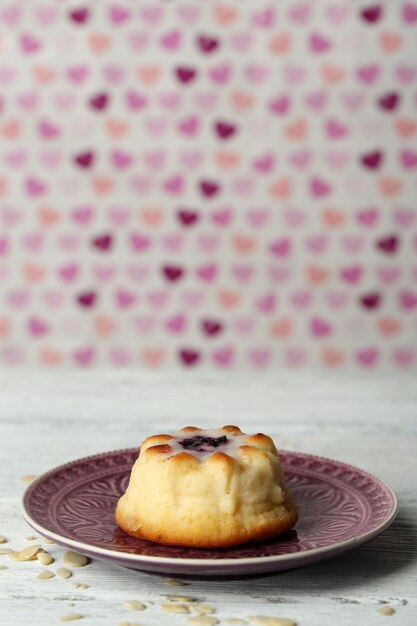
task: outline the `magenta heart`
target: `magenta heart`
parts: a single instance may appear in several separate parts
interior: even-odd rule
[[[340,270],[340,276],[342,280],[348,283],[354,284],[361,280],[363,274],[363,270],[362,266],[354,265],[356,266],[346,266]]]
[[[254,274],[254,270],[253,266],[247,265],[236,265],[231,268],[233,277],[238,281],[242,283],[247,283],[252,279]]]
[[[44,182],[39,179],[32,176],[28,176],[24,181],[24,185],[27,195],[35,197],[42,195],[47,192],[47,186]]]
[[[129,20],[130,16],[130,11],[126,8],[120,5],[114,5],[109,7],[108,15],[111,22],[116,25],[119,25]]]
[[[341,122],[333,118],[328,120],[325,124],[325,130],[328,137],[333,140],[338,139],[345,137],[348,131],[347,126]]]
[[[57,137],[60,133],[59,127],[47,119],[43,119],[38,124],[38,131],[40,136],[45,139],[52,139]]]
[[[274,256],[285,257],[291,254],[292,248],[292,241],[288,238],[279,238],[271,243],[269,247],[270,251]]]
[[[120,169],[124,169],[130,166],[133,162],[133,158],[132,154],[124,150],[117,149],[112,151],[111,156],[111,160],[115,168]]]
[[[273,282],[280,283],[287,281],[290,277],[291,273],[288,267],[270,265],[267,269],[268,275]]]
[[[320,54],[329,50],[332,46],[330,39],[326,36],[322,34],[317,32],[312,32],[309,38],[309,42],[310,50],[315,54]]]
[[[366,7],[361,11],[361,15],[364,21],[373,24],[378,22],[381,18],[383,14],[383,8],[377,4],[373,4],[373,5]]]
[[[376,241],[376,247],[382,252],[389,255],[397,253],[400,243],[400,239],[395,235],[388,235],[381,238]]]
[[[218,267],[214,264],[209,264],[198,267],[196,271],[197,276],[201,281],[206,282],[212,282],[217,279],[218,271]]]
[[[18,308],[22,308],[26,307],[29,303],[31,296],[29,292],[23,289],[16,289],[8,293],[7,299],[11,306]]]
[[[300,290],[295,292],[291,295],[290,299],[294,307],[298,309],[302,310],[308,307],[312,302],[312,295],[309,291],[305,290]]]
[[[318,317],[315,317],[310,320],[310,331],[313,336],[320,338],[329,336],[332,332],[332,327],[330,323],[323,319]]]
[[[147,299],[150,305],[158,309],[165,307],[168,303],[170,299],[170,294],[163,290],[153,290],[146,295]]]
[[[76,363],[81,366],[89,366],[93,363],[95,356],[95,352],[94,348],[86,347],[85,348],[81,348],[73,352],[73,358]]]
[[[90,108],[95,111],[100,112],[106,110],[109,104],[110,100],[110,95],[105,92],[100,92],[90,97],[89,102]]]
[[[95,153],[89,150],[88,151],[84,151],[74,156],[73,160],[76,165],[83,169],[87,169],[91,168],[94,164],[95,158]]]
[[[323,90],[319,90],[308,93],[305,97],[305,103],[312,111],[317,112],[321,111],[326,106],[328,98],[328,94]]]
[[[379,212],[378,208],[370,207],[372,208],[367,208],[359,210],[356,215],[357,221],[362,225],[368,227],[372,227],[376,224],[379,219]]]
[[[222,208],[213,211],[210,216],[213,223],[219,226],[224,227],[228,226],[231,222],[233,218],[233,214],[232,209],[228,208]]]
[[[180,279],[184,277],[185,271],[183,267],[176,265],[166,265],[162,267],[162,273],[165,278],[168,282],[176,282],[180,280]]]
[[[176,334],[180,334],[186,329],[187,321],[187,317],[183,314],[176,314],[166,320],[165,325],[166,329],[170,332]]]
[[[212,359],[215,364],[222,367],[226,367],[231,365],[234,359],[235,353],[233,347],[226,347],[215,350],[212,354]]]
[[[228,82],[231,77],[232,73],[232,69],[229,64],[223,63],[224,64],[217,65],[210,68],[208,74],[211,79],[215,82],[219,84],[224,84]]]
[[[77,8],[69,12],[69,16],[70,20],[74,22],[74,24],[80,25],[85,23],[88,21],[89,17],[89,12],[88,8],[80,7],[82,8]]]
[[[253,333],[256,326],[256,321],[253,317],[247,316],[237,317],[233,322],[233,326],[235,330],[238,334],[247,336]]]
[[[196,43],[199,49],[205,54],[210,54],[217,50],[221,42],[216,37],[208,35],[201,35],[197,38]]]
[[[268,314],[274,312],[276,308],[277,304],[277,299],[275,293],[268,293],[256,299],[255,303],[256,307],[260,312]]]
[[[203,180],[199,182],[199,188],[201,195],[207,198],[214,198],[220,191],[220,184],[215,181],[211,180]]]
[[[405,311],[414,311],[417,307],[417,293],[406,290],[402,290],[399,295],[399,303],[401,308]]]
[[[367,310],[375,310],[379,308],[382,302],[382,298],[380,293],[376,292],[369,292],[359,297],[359,301],[362,307]]]
[[[407,228],[413,225],[416,220],[416,215],[415,210],[402,207],[396,207],[393,213],[395,222],[402,227]]]
[[[356,359],[361,366],[368,367],[372,367],[376,365],[379,358],[379,352],[377,348],[366,348],[359,350],[356,354]]]
[[[95,211],[93,207],[88,205],[83,206],[73,209],[71,215],[72,219],[77,223],[83,225],[89,225],[92,220],[94,216]]]
[[[184,184],[185,182],[183,176],[176,175],[171,177],[164,181],[163,188],[169,193],[173,195],[177,195],[181,194],[184,190]]]
[[[395,111],[399,105],[401,100],[400,94],[396,92],[387,92],[378,98],[378,103],[379,107],[384,111],[389,113]]]
[[[269,102],[269,110],[273,113],[277,115],[283,115],[289,112],[292,105],[292,101],[289,96],[285,94],[286,95],[281,95],[276,97]]]
[[[415,3],[411,2],[405,2],[402,7],[402,15],[403,19],[406,24],[413,24],[417,23],[417,6]]]
[[[91,243],[92,247],[101,252],[109,252],[113,245],[113,238],[111,234],[106,233],[96,236],[92,238]]]
[[[177,217],[181,225],[188,227],[195,225],[198,221],[200,219],[200,215],[196,212],[192,210],[186,209],[179,209],[177,212]]]
[[[383,151],[376,150],[378,151],[373,151],[365,154],[360,157],[360,161],[365,168],[372,170],[378,169],[382,164],[384,157]]]
[[[250,363],[256,367],[265,367],[270,361],[272,356],[271,351],[265,348],[253,348],[248,351],[248,356]]]
[[[136,295],[132,292],[125,289],[118,289],[114,295],[115,302],[117,307],[121,309],[125,309],[131,307],[136,303],[137,299]]]
[[[193,67],[185,66],[179,66],[174,69],[175,75],[179,83],[185,84],[189,84],[193,82],[197,77],[197,69]]]
[[[315,177],[309,180],[309,190],[311,195],[315,198],[321,198],[328,195],[332,189],[330,183],[318,177]]]
[[[231,122],[223,121],[217,121],[214,126],[214,130],[219,138],[225,140],[230,138],[235,135],[237,129],[236,125]]]
[[[139,92],[133,90],[129,90],[125,95],[125,99],[127,107],[132,111],[136,111],[140,110],[146,106],[148,102],[147,97]]]
[[[285,361],[288,366],[293,367],[298,367],[304,364],[306,360],[307,356],[306,352],[304,350],[297,348],[288,348],[284,354]]]
[[[186,118],[179,122],[178,126],[178,130],[184,135],[188,136],[192,136],[196,135],[199,129],[199,121],[197,117],[193,116]]]
[[[176,50],[181,47],[182,39],[182,34],[180,30],[175,30],[164,34],[160,38],[160,42],[162,46],[168,50]]]
[[[211,319],[203,319],[200,324],[201,329],[204,334],[209,337],[214,337],[220,334],[224,329],[224,325],[221,320]]]
[[[71,282],[77,279],[80,269],[79,265],[73,263],[69,263],[58,267],[57,272],[58,276],[65,282]]]
[[[201,359],[201,353],[197,349],[187,348],[179,350],[178,355],[180,361],[184,366],[188,367],[197,365]]]

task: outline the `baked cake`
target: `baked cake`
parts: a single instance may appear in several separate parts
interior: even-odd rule
[[[142,444],[139,456],[131,470],[130,481],[125,493],[118,502],[115,514],[116,523],[131,536],[167,545],[214,548],[232,546],[251,540],[265,539],[288,531],[297,521],[299,510],[285,487],[283,470],[274,444],[271,438],[263,434],[246,435],[235,425],[205,431],[195,427],[184,428],[173,435],[162,434],[149,437]]]

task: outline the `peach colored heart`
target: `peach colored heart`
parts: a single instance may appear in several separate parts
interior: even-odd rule
[[[105,337],[111,335],[117,328],[117,321],[109,316],[103,315],[97,315],[93,320],[93,326],[95,330],[100,337]]]
[[[108,135],[112,138],[118,138],[124,136],[128,131],[129,133],[130,128],[129,124],[124,120],[119,119],[115,118],[110,118],[105,121],[105,129]]]
[[[101,33],[90,33],[87,39],[89,47],[94,54],[100,54],[106,51],[109,47],[111,43],[111,39],[108,35]]]
[[[379,189],[383,196],[390,197],[397,195],[402,189],[402,181],[399,179],[391,177],[381,177],[378,182]]]
[[[162,72],[161,67],[157,65],[142,65],[137,68],[137,75],[141,83],[147,86],[155,85],[159,80],[161,76]]]
[[[240,253],[247,253],[253,251],[256,245],[256,238],[245,235],[238,234],[233,237],[232,242],[235,250]]]
[[[93,189],[96,194],[101,196],[106,195],[112,192],[115,186],[115,180],[109,177],[100,176],[92,178],[91,183]]]
[[[284,129],[285,134],[289,139],[298,140],[304,139],[306,137],[308,130],[308,121],[302,118],[298,118],[285,126]]]
[[[38,218],[41,225],[48,226],[52,226],[59,222],[61,218],[61,216],[58,210],[53,207],[43,206],[38,208]]]
[[[400,118],[394,121],[395,129],[398,136],[402,138],[410,138],[416,133],[417,129],[417,124],[414,120],[405,118]]]
[[[23,266],[23,274],[26,280],[30,283],[36,283],[42,281],[46,276],[46,268],[40,265],[30,263]]]
[[[287,177],[283,177],[278,179],[269,187],[269,191],[270,195],[274,198],[289,198],[292,192],[292,188],[291,179]]]
[[[316,265],[311,264],[306,266],[306,274],[308,281],[312,284],[321,284],[327,281],[329,275],[327,270],[323,267]]]
[[[328,367],[335,367],[341,365],[345,360],[345,355],[342,351],[332,348],[326,348],[322,351],[322,355],[323,363]]]
[[[232,169],[239,164],[240,160],[239,154],[235,152],[223,151],[218,151],[214,156],[216,164],[222,169]]]
[[[4,123],[0,128],[0,134],[4,137],[11,140],[15,139],[19,137],[21,132],[21,122],[17,119],[13,118]]]
[[[322,210],[322,218],[323,222],[327,227],[332,228],[336,228],[342,226],[345,222],[345,214],[341,211],[337,209],[328,207]]]
[[[162,364],[162,363],[165,358],[166,354],[163,348],[155,347],[157,348],[147,348],[141,351],[141,357],[146,365],[152,367],[157,367]]]
[[[235,21],[238,15],[238,11],[233,7],[229,5],[217,4],[213,8],[213,12],[214,18],[217,23],[221,25],[229,25]]]
[[[278,320],[271,325],[270,329],[271,333],[274,337],[285,338],[291,335],[293,329],[293,325],[292,321],[289,317],[285,317]]]
[[[402,46],[404,42],[404,38],[399,32],[384,31],[379,34],[378,40],[380,48],[386,53],[391,53],[395,52]]]
[[[268,46],[270,51],[274,54],[284,54],[289,51],[292,43],[292,38],[290,33],[286,32],[282,32],[274,36],[270,41]]]
[[[145,208],[141,210],[139,214],[141,219],[145,224],[150,226],[155,227],[159,226],[165,218],[164,214],[163,209],[159,208],[153,208]]]
[[[236,90],[230,94],[230,98],[232,107],[238,112],[243,112],[252,109],[255,103],[255,98],[248,92],[240,90]]]
[[[376,324],[379,331],[383,336],[388,337],[392,336],[399,333],[402,329],[402,325],[401,321],[395,318],[389,317],[382,317],[377,320]]]
[[[56,72],[54,68],[50,66],[40,65],[36,65],[32,67],[32,75],[34,80],[36,84],[41,86],[49,84],[55,81],[56,77]]]
[[[0,337],[6,337],[10,334],[11,326],[10,321],[9,319],[5,317],[1,317],[0,320]]]
[[[61,363],[63,359],[63,354],[57,350],[52,348],[42,348],[39,353],[39,359],[42,365],[51,366],[57,365]]]
[[[223,290],[218,293],[217,297],[220,305],[226,309],[230,309],[234,308],[239,305],[241,298],[240,293],[230,290]]]
[[[345,68],[339,65],[334,64],[330,63],[326,63],[321,66],[321,75],[324,82],[329,85],[333,85],[340,82],[344,80],[346,76],[346,72]]]

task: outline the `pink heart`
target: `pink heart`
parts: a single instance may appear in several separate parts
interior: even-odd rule
[[[233,218],[232,209],[226,207],[216,210],[211,213],[211,219],[215,224],[219,226],[224,227],[230,224]]]
[[[380,66],[376,64],[371,64],[359,67],[358,67],[356,71],[357,76],[363,83],[372,85],[378,80],[380,73]]]
[[[300,2],[290,7],[287,13],[290,20],[298,24],[304,24],[310,19],[311,13],[311,7],[309,3],[305,2]]]
[[[295,292],[291,295],[290,299],[294,307],[298,309],[302,310],[308,307],[312,302],[312,294],[308,291],[304,290],[300,290]]]
[[[417,5],[411,2],[407,2],[403,4],[402,9],[402,15],[403,19],[406,23],[407,24],[412,24],[417,23]]]
[[[348,130],[346,125],[334,118],[330,118],[325,124],[325,131],[328,137],[334,140],[342,138],[347,134]]]
[[[145,151],[144,156],[145,162],[150,168],[159,170],[163,168],[166,158],[166,153],[161,150],[156,151],[146,152]]]
[[[202,163],[204,156],[202,152],[194,150],[187,150],[181,152],[179,156],[182,163],[188,168],[195,168],[199,167]]]
[[[147,266],[135,264],[130,264],[126,269],[127,274],[132,281],[138,282],[142,282],[148,278],[149,274],[149,267]]]
[[[289,268],[281,266],[269,266],[267,269],[269,278],[270,277],[273,282],[281,283],[287,281],[289,278],[291,273]]]
[[[204,92],[199,92],[195,94],[195,102],[197,107],[208,113],[212,111],[217,105],[218,98],[218,94],[215,92],[206,91]]]
[[[54,102],[57,109],[62,112],[67,112],[71,110],[74,106],[76,101],[75,95],[72,93],[66,92],[56,93],[54,98]]]
[[[125,289],[118,289],[114,295],[116,306],[120,309],[125,309],[129,308],[135,304],[137,300],[136,295],[132,292]]]
[[[305,103],[312,111],[317,112],[321,111],[326,105],[328,99],[328,95],[325,91],[321,90],[317,90],[309,93],[305,97]]]
[[[143,7],[140,11],[141,16],[145,22],[152,26],[157,25],[161,21],[165,14],[165,9],[164,5],[156,4],[150,4]]]
[[[394,71],[395,75],[399,81],[406,85],[411,84],[415,80],[417,73],[416,68],[412,65],[407,65],[403,64],[397,66]]]
[[[233,361],[235,356],[235,350],[231,347],[223,347],[225,348],[220,348],[216,350],[212,353],[212,359],[216,365],[218,365],[222,367],[226,367],[231,365]]]
[[[115,25],[119,25],[127,21],[130,17],[130,11],[124,7],[120,5],[114,5],[109,8],[109,13],[108,11],[110,21]]]
[[[264,226],[271,216],[269,209],[262,207],[258,208],[254,207],[256,208],[251,208],[247,210],[246,215],[247,219],[252,226],[256,227],[260,227]]]
[[[245,68],[245,74],[249,82],[256,84],[260,84],[264,82],[268,77],[270,71],[268,66],[259,64],[254,64],[252,63]]]
[[[8,293],[7,298],[10,305],[16,308],[23,308],[27,306],[30,300],[30,294],[27,290],[23,289],[16,289]]]
[[[168,91],[160,94],[158,101],[161,106],[168,111],[174,111],[178,109],[182,104],[182,94],[177,91]],[[181,122],[178,127],[179,127],[181,131]],[[192,118],[186,118],[189,119],[194,119]]]
[[[303,169],[309,167],[311,163],[312,159],[312,155],[311,151],[304,149],[297,151],[289,154],[289,160],[292,165],[298,169]]]
[[[392,356],[395,363],[401,367],[409,367],[414,363],[416,356],[415,352],[409,349],[405,348],[398,348],[393,351]]]
[[[310,331],[313,336],[320,338],[329,336],[332,332],[332,327],[330,323],[323,319],[318,317],[315,317],[310,320]]]
[[[130,213],[127,208],[114,206],[109,208],[107,211],[107,215],[110,222],[115,226],[119,226],[123,225],[127,223],[130,217]]]
[[[216,251],[220,243],[220,239],[217,235],[209,233],[204,233],[199,235],[197,239],[197,243],[199,248],[203,251],[207,253],[212,253]]]
[[[32,176],[30,176],[25,179],[24,184],[26,193],[30,196],[36,197],[44,194],[47,190],[47,186],[44,182],[39,179]]]
[[[116,273],[116,268],[111,264],[94,264],[91,268],[92,273],[95,278],[99,281],[103,281],[104,282],[109,281],[113,279]]]
[[[213,282],[217,277],[218,271],[218,267],[214,264],[209,264],[198,267],[196,271],[197,276],[201,281],[206,282]]]
[[[276,308],[277,304],[277,299],[275,293],[268,293],[256,299],[255,304],[257,309],[263,313],[267,313],[268,314],[274,312]]]
[[[244,52],[250,49],[253,41],[252,34],[248,31],[244,31],[240,32],[236,32],[231,35],[230,40],[231,45],[236,51],[240,52]]]
[[[254,25],[267,29],[273,26],[276,18],[274,7],[266,7],[252,14],[252,21]]]
[[[129,166],[133,163],[133,158],[132,154],[124,150],[116,149],[111,154],[111,160],[113,164],[116,169],[124,169]]]
[[[310,179],[309,186],[310,194],[315,198],[320,198],[327,195],[331,192],[331,184],[326,181],[317,177]]]
[[[154,138],[158,138],[162,137],[165,132],[167,128],[167,123],[165,119],[160,117],[158,118],[148,118],[144,123],[146,131]]]
[[[326,7],[326,15],[329,20],[336,25],[343,23],[349,16],[351,12],[351,7],[347,5],[342,3],[332,4]]]
[[[299,64],[292,63],[285,65],[282,72],[283,74],[283,78],[288,84],[293,85],[299,83],[305,79],[306,75],[306,69],[303,65]]]
[[[315,54],[320,54],[329,50],[332,46],[330,39],[326,36],[322,34],[317,32],[310,33],[309,42],[310,50]]]
[[[373,227],[379,219],[379,212],[377,208],[371,207],[372,208],[367,208],[359,210],[356,215],[357,221],[362,225],[368,227]]]
[[[252,334],[254,330],[256,325],[256,321],[254,318],[247,316],[237,317],[233,322],[233,326],[238,334],[246,336]]]
[[[150,41],[150,37],[149,34],[143,31],[136,31],[128,34],[127,40],[130,46],[136,51],[141,51],[145,49],[148,45]]]
[[[365,97],[363,92],[357,91],[353,91],[349,92],[345,92],[342,96],[342,101],[346,109],[350,112],[355,112],[363,106],[365,102]]]
[[[379,266],[376,271],[377,275],[382,283],[386,285],[391,285],[395,283],[399,280],[401,276],[401,272],[398,268],[394,267],[386,266]]]
[[[54,309],[61,307],[64,301],[64,295],[61,291],[53,290],[48,290],[43,295],[43,299],[47,306]]]
[[[39,95],[35,92],[26,92],[21,94],[17,98],[17,102],[22,109],[26,112],[31,112],[35,111],[38,106],[39,102]]]
[[[189,290],[182,293],[182,298],[186,306],[193,308],[197,308],[203,304],[206,297],[206,295],[204,292],[196,290]]]
[[[192,136],[196,135],[199,129],[199,121],[197,117],[191,116],[179,122],[178,127],[179,132],[184,135],[188,136]]]
[[[342,309],[346,307],[347,302],[348,298],[346,292],[333,290],[328,292],[325,297],[326,298],[326,302],[330,308],[337,311]]]
[[[338,151],[332,150],[334,151],[329,151],[325,153],[324,157],[326,162],[331,168],[336,170],[345,168],[347,166],[349,159],[350,154],[346,151]]]
[[[190,25],[195,23],[199,19],[201,12],[200,7],[194,3],[190,3],[186,4],[180,4],[177,8],[177,12],[180,18],[186,23]]]
[[[68,233],[63,233],[58,236],[57,241],[60,248],[66,251],[71,252],[76,251],[79,247],[81,242],[81,238],[75,233],[70,232]]]
[[[357,253],[362,250],[365,243],[364,238],[358,235],[347,235],[342,238],[342,244],[346,251],[350,253]]]
[[[319,254],[323,254],[328,246],[329,241],[327,235],[321,234],[313,235],[307,238],[305,243],[308,250],[314,253]]]
[[[274,169],[275,163],[275,157],[273,153],[267,153],[257,158],[253,161],[253,166],[255,170],[261,173],[270,173]]]
[[[185,315],[181,314],[176,314],[165,321],[165,326],[169,332],[176,334],[181,334],[185,330],[187,323],[187,319]]]
[[[122,347],[112,347],[109,351],[109,358],[112,364],[116,366],[125,366],[129,364],[132,360],[132,356],[131,352],[127,349]]]
[[[168,50],[177,50],[181,46],[182,38],[182,33],[178,30],[168,32],[160,37],[160,42],[162,46]]]
[[[230,64],[225,63],[217,65],[210,68],[208,74],[211,79],[215,82],[222,85],[228,82],[231,77],[232,73],[232,68]]]
[[[5,207],[0,210],[0,216],[2,220],[6,227],[12,227],[16,225],[21,221],[22,217],[22,212],[11,207]]]
[[[5,24],[9,26],[15,26],[19,21],[21,17],[21,7],[14,5],[16,4],[11,4],[1,9],[0,10],[0,20]]]
[[[399,157],[400,162],[403,168],[408,170],[413,169],[417,167],[417,152],[409,149],[405,149],[400,152]]]
[[[151,177],[138,175],[132,178],[130,182],[133,189],[138,192],[142,194],[147,194],[151,189],[152,185],[152,181]]]
[[[233,180],[232,183],[233,189],[236,194],[249,197],[254,189],[255,181],[252,177],[248,176],[241,176]]]
[[[42,48],[42,44],[40,40],[34,36],[28,33],[25,33],[20,36],[20,46],[24,54],[32,54],[38,51]]]
[[[92,220],[94,216],[95,211],[93,207],[88,205],[83,206],[73,209],[71,215],[73,221],[79,224],[84,225],[88,225]]]
[[[277,115],[282,115],[286,114],[290,110],[292,102],[290,98],[287,94],[283,94],[285,95],[280,95],[276,97],[269,102],[269,110],[273,113]]]
[[[53,6],[40,6],[35,8],[35,15],[38,21],[41,25],[48,26],[52,24],[58,18],[58,13],[57,9]]]
[[[165,180],[163,186],[165,190],[169,193],[173,195],[177,195],[181,194],[184,190],[184,177],[176,175]]]
[[[70,263],[65,265],[61,266],[57,269],[57,273],[62,280],[66,282],[70,282],[74,281],[78,277],[80,268],[78,264]]]
[[[6,365],[18,366],[23,364],[25,360],[25,355],[24,351],[20,348],[6,346],[2,352],[3,359]]]
[[[13,168],[18,169],[26,165],[27,159],[27,155],[26,151],[20,149],[4,153],[3,157],[6,164]]]
[[[275,256],[284,257],[290,255],[292,247],[292,243],[290,239],[285,237],[282,237],[272,242],[269,247],[270,252]]]
[[[103,72],[104,78],[110,83],[116,85],[120,83],[125,79],[126,73],[125,68],[119,65],[112,64],[104,67]]]
[[[354,284],[361,280],[363,274],[363,270],[362,266],[348,266],[341,269],[340,272],[341,279],[348,283]]]
[[[170,298],[170,294],[164,290],[155,290],[147,293],[147,300],[151,306],[160,309],[166,306]]]
[[[232,267],[232,274],[236,280],[242,283],[246,283],[250,281],[253,277],[254,273],[254,267],[250,265],[236,265]]]
[[[401,308],[405,311],[414,311],[417,307],[417,293],[405,290],[402,290],[399,295],[399,303]]]
[[[88,347],[84,347],[74,351],[72,355],[73,359],[78,365],[83,366],[89,366],[93,363],[95,356],[95,352],[94,348]]]
[[[177,233],[172,233],[164,236],[162,240],[163,246],[170,252],[179,252],[183,248],[184,242],[184,238],[181,234]]]
[[[155,318],[151,316],[141,316],[135,318],[133,322],[134,328],[140,333],[146,335],[154,330],[155,326]]]
[[[45,238],[43,233],[39,232],[27,233],[23,238],[23,244],[25,248],[31,252],[37,253],[43,249],[45,242]]]
[[[60,130],[58,126],[47,119],[42,119],[38,124],[38,131],[41,137],[45,139],[52,139],[60,135]]]
[[[394,219],[397,224],[402,227],[407,228],[414,224],[416,220],[416,213],[413,209],[409,208],[401,207],[395,207],[393,215],[394,215]]]
[[[306,352],[304,350],[297,348],[287,348],[284,354],[284,358],[287,365],[291,367],[297,367],[302,365],[305,363],[307,356]]]
[[[250,363],[256,367],[263,367],[267,365],[271,359],[271,351],[265,348],[253,348],[248,351],[248,356]]]
[[[13,68],[9,66],[2,66],[4,65],[0,66],[0,83],[7,85],[11,83],[16,79],[17,75],[17,71]]]
[[[356,353],[356,359],[361,366],[368,367],[372,367],[376,365],[379,358],[379,352],[377,348],[364,348]]]
[[[132,111],[136,111],[140,110],[146,106],[148,102],[147,97],[139,92],[133,90],[129,90],[125,96],[125,100],[128,108]]]
[[[52,169],[57,167],[61,164],[63,155],[59,150],[44,150],[40,152],[39,157],[40,162],[44,165],[49,169]],[[70,189],[74,189],[73,183],[71,183]]]

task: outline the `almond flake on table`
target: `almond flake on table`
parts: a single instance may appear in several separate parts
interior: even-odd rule
[[[3,570],[5,570],[10,569],[8,567],[4,565],[0,565],[0,571]]]
[[[192,606],[193,611],[195,611],[200,615],[212,614],[216,612],[216,611],[215,607],[212,607],[204,603],[197,603],[193,605]]]
[[[28,474],[20,477],[20,481],[26,484],[28,484],[30,483],[37,478],[37,475],[32,474]]]
[[[140,626],[139,623],[135,622],[137,623],[127,622],[122,622],[117,625],[119,626]]]
[[[90,585],[81,583],[74,583],[71,585],[75,588],[80,589],[87,589],[91,586]]]
[[[0,555],[6,555],[10,554],[14,552],[12,549],[8,548],[0,548]]]
[[[257,626],[296,626],[296,623],[292,620],[287,618],[264,616],[259,616],[248,616],[249,621]]]
[[[43,570],[37,575],[35,579],[38,580],[46,580],[55,577],[55,573],[49,570]]]
[[[48,553],[46,551],[40,550],[36,555],[38,560],[40,564],[46,566],[50,565],[54,562],[54,558]]]
[[[190,584],[188,583],[180,580],[169,578],[165,579],[163,579],[163,582],[171,586],[175,586],[179,587],[183,586],[187,586]]]
[[[87,556],[78,553],[71,550],[69,550],[64,553],[63,560],[66,565],[73,567],[82,567],[88,564],[89,561]]]
[[[187,620],[187,623],[191,626],[214,626],[217,624],[219,624],[219,620],[217,618],[208,616],[199,616],[197,617],[192,617]]]
[[[377,614],[378,613],[385,616],[389,616],[394,614],[396,610],[389,606],[383,606],[377,610]]]
[[[7,542],[6,541],[6,538],[2,535],[0,535],[0,544],[3,543]]]
[[[28,535],[30,536],[26,536],[25,539],[27,541],[33,541],[37,539],[37,536],[33,535]]]
[[[178,603],[165,603],[161,605],[161,610],[168,613],[181,613],[185,614],[190,612],[188,607],[184,604]]]
[[[72,572],[66,568],[61,567],[57,569],[57,574],[60,578],[67,579],[71,577],[72,576]]]
[[[9,556],[10,559],[21,562],[36,560],[37,558],[37,553],[42,549],[40,545],[33,545],[25,548],[17,552],[12,552]]]
[[[198,601],[194,598],[190,596],[182,595],[168,595],[167,598],[170,602],[191,602],[193,603]]]
[[[73,621],[83,619],[84,616],[80,614],[76,613],[72,614],[70,614],[62,616],[59,617],[59,620],[63,622]]]
[[[124,608],[134,610],[141,611],[145,610],[146,606],[146,605],[141,602],[134,600],[126,600],[124,604]]]
[[[234,625],[238,626],[242,625],[242,626],[247,624],[248,623],[246,620],[238,618],[227,618],[223,620],[224,622],[225,623]]]
[[[45,538],[43,538],[43,541],[48,544],[54,544],[55,542],[49,539]]]

